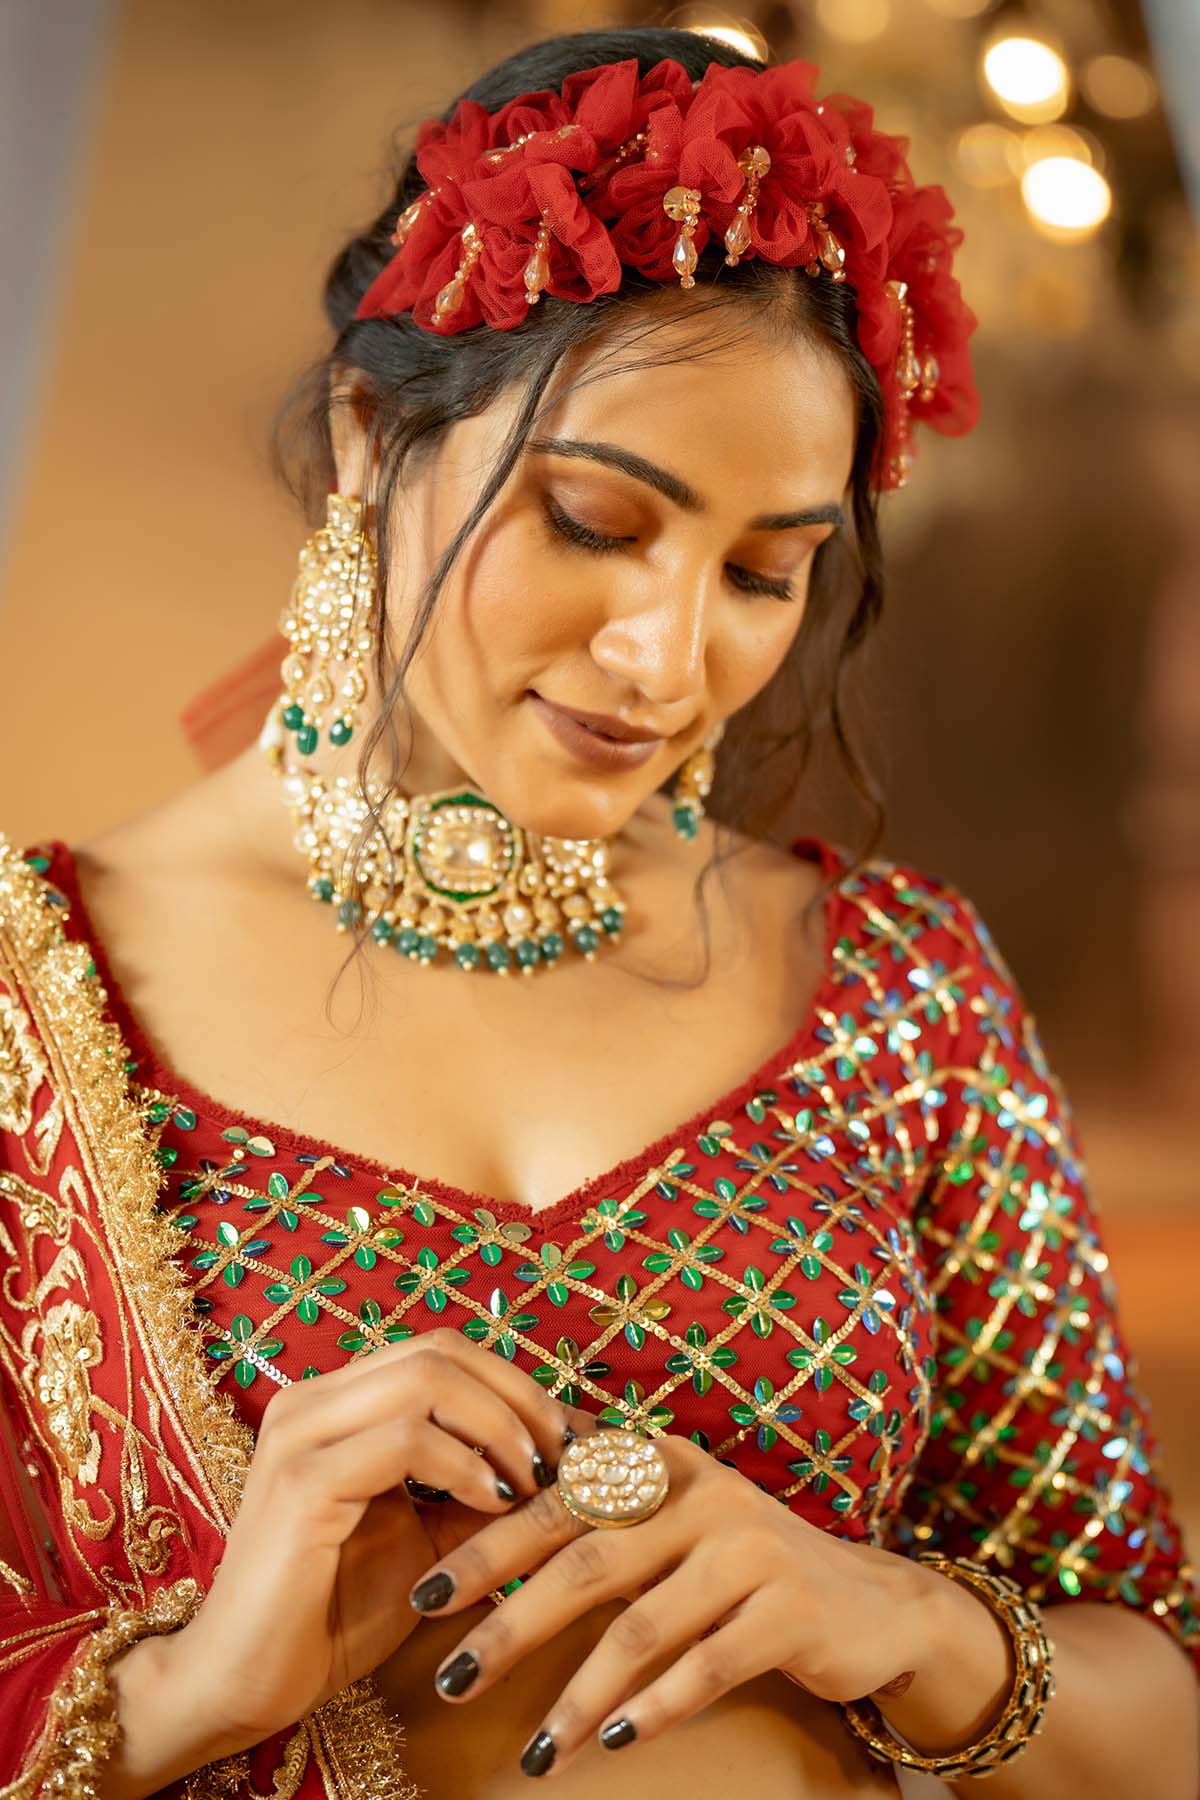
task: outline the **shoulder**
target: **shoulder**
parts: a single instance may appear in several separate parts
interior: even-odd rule
[[[856,867],[849,852],[842,852],[846,865],[836,888],[838,991],[846,1011],[876,1019],[883,1013],[893,1019],[895,1032],[921,1041],[940,1063],[989,1068],[999,1059],[1014,1060],[1040,1081],[1053,1081],[1038,1022],[979,905],[955,881],[906,859],[875,856]]]

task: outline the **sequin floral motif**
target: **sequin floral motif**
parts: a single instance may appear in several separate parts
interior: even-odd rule
[[[451,1328],[607,1422],[687,1435],[814,1524],[895,1549],[931,1545],[1001,1564],[1036,1597],[1115,1599],[1146,1611],[1190,1645],[1198,1641],[1190,1584],[1125,1349],[1069,1109],[1015,983],[976,912],[953,888],[879,860],[839,881],[832,968],[809,1018],[782,1053],[651,1157],[545,1219],[516,1205],[483,1205],[443,1184],[380,1176],[274,1128],[213,1116],[157,1066],[137,1070],[168,1176],[164,1197],[207,1336],[214,1385],[231,1384],[241,1413],[256,1425],[279,1372],[301,1380],[435,1326]]]

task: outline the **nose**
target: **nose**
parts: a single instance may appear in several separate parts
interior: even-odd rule
[[[590,642],[593,659],[621,684],[631,684],[640,690],[648,704],[658,708],[678,707],[691,712],[705,688],[707,654],[715,593],[711,578],[699,570],[686,577],[681,571],[672,578],[656,577],[651,592],[634,604],[616,599]]]

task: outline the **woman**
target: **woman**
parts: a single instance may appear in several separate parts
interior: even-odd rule
[[[1180,1548],[1124,1354],[1068,1109],[1013,980],[969,901],[930,875],[806,838],[779,850],[764,833],[798,778],[804,732],[824,707],[850,761],[837,700],[842,664],[880,610],[877,496],[907,478],[915,422],[963,432],[976,418],[948,207],[852,98],[817,100],[810,64],[763,68],[693,34],[650,29],[559,37],[509,59],[421,134],[389,207],[337,260],[326,295],[336,341],[300,392],[291,445],[314,531],[285,618],[284,692],[258,745],[185,794],[75,852],[56,842],[0,861],[0,1196],[7,1268],[0,1298],[7,1413],[4,1794],[507,1795],[549,1773],[582,1799],[612,1786],[710,1797],[749,1777],[767,1794],[893,1793],[905,1768],[1006,1798],[1195,1791],[1194,1620]]]

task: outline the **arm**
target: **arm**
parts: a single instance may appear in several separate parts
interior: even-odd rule
[[[1041,1735],[1021,1757],[990,1779],[994,1800],[1033,1800],[1078,1791],[1100,1800],[1141,1792],[1192,1800],[1200,1784],[1195,1677],[1186,1653],[1200,1650],[1200,1636],[1179,1540],[1127,1349],[1068,1102],[1046,1061],[1034,1020],[973,908],[959,899],[953,925],[972,972],[960,1032],[948,1045],[946,1078],[948,1139],[920,1224],[938,1307],[938,1386],[933,1425],[898,1534],[900,1541],[976,1560],[1010,1574],[1044,1608],[1058,1683]],[[1006,1637],[974,1594],[917,1567],[914,1578],[933,1584],[925,1671],[903,1696],[878,1699],[885,1717],[915,1748],[936,1755],[970,1741],[996,1716],[1009,1687]]]
[[[1185,1654],[1158,1627],[1126,1607],[1076,1603],[1047,1609],[1047,1627],[1054,1646],[1055,1695],[1046,1710],[1044,1730],[1012,1764],[988,1777],[988,1800],[1059,1800],[1079,1792],[1092,1800],[1127,1800],[1131,1794],[1153,1795],[1155,1800],[1195,1800],[1200,1784],[1195,1677]],[[967,1591],[930,1572],[928,1664],[902,1698],[877,1700],[890,1727],[925,1754],[942,1755],[978,1738],[1000,1711],[1011,1685],[1006,1638],[986,1607]],[[948,1788],[963,1797],[977,1793],[978,1781],[970,1776]]]

